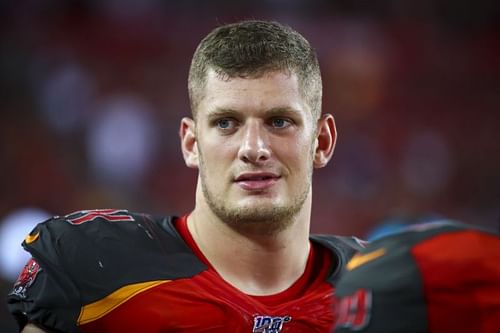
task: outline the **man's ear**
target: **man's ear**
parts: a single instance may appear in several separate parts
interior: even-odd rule
[[[198,168],[199,163],[199,159],[195,127],[195,123],[193,119],[185,117],[181,121],[180,126],[179,133],[181,141],[181,147],[184,159],[187,166],[191,168]]]
[[[337,134],[334,117],[330,114],[324,114],[319,118],[317,125],[317,129],[315,145],[315,149],[313,163],[314,168],[321,168],[327,165],[333,154],[336,142]]]

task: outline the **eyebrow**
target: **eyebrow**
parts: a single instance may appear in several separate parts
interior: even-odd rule
[[[207,116],[209,119],[222,117],[233,116],[237,114],[238,113],[236,110],[230,109],[221,108],[217,108],[207,112]]]
[[[266,111],[266,114],[272,116],[281,116],[285,115],[292,116],[301,116],[301,111],[290,107],[277,107]]]
[[[289,107],[276,107],[265,111],[264,114],[269,117],[282,116],[299,116],[302,114],[299,110]],[[218,118],[223,117],[231,117],[231,116],[235,117],[239,115],[244,114],[244,112],[232,109],[222,108],[218,108],[208,111],[207,116],[210,119]]]

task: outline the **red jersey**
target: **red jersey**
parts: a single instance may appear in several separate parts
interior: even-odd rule
[[[134,214],[121,210],[78,211],[63,218],[54,218],[37,226],[22,245],[34,256],[18,279],[9,298],[9,307],[22,327],[28,320],[51,330],[70,332],[256,332],[268,333],[289,332],[330,332],[334,324],[334,285],[346,262],[359,246],[355,239],[348,237],[324,236],[311,236],[311,250],[305,272],[290,288],[278,294],[267,296],[253,296],[243,293],[222,279],[202,254],[188,231],[185,218],[166,217],[156,218],[142,214]]]

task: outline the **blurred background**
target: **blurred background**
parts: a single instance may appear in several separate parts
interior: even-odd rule
[[[215,26],[243,19],[273,19],[290,25],[303,34],[317,50],[322,68],[324,84],[324,112],[334,113],[340,137],[331,165],[315,173],[312,232],[374,237],[379,231],[406,223],[405,217],[445,216],[498,230],[500,206],[500,2],[481,0],[473,2],[462,0],[391,0],[369,1],[354,0],[176,1],[145,0],[43,1],[0,1],[0,291],[6,295],[26,258],[20,247],[21,241],[34,225],[52,215],[64,215],[77,210],[93,208],[122,208],[159,214],[182,214],[192,210],[196,172],[184,166],[179,146],[178,125],[181,117],[190,114],[187,92],[187,73],[192,54],[199,41]],[[0,307],[0,332],[16,332],[3,301]]]

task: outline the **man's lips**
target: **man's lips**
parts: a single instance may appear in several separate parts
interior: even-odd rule
[[[280,176],[274,173],[268,172],[248,172],[240,174],[236,177],[235,182],[243,189],[249,191],[260,191],[265,190],[271,187],[279,180]]]

